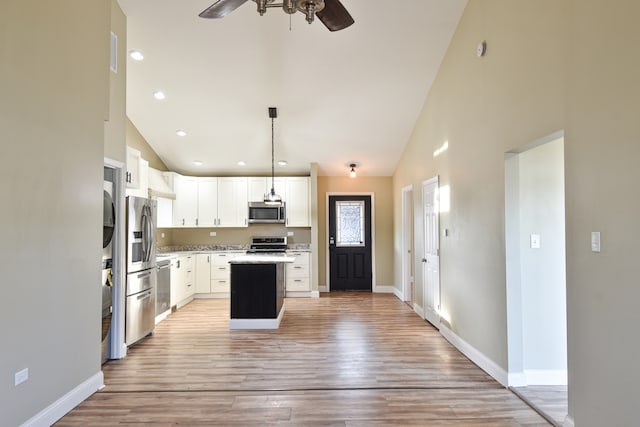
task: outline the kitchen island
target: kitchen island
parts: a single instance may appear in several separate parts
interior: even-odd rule
[[[282,255],[241,255],[230,260],[231,268],[230,321],[229,325],[230,329],[277,329],[284,314],[285,280],[285,264],[294,262],[295,258]]]

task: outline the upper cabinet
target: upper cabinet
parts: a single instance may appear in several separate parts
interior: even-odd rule
[[[247,178],[243,177],[221,177],[216,179],[218,180],[218,226],[223,227],[246,227],[248,224],[247,218],[248,214],[248,198]]]
[[[286,203],[286,227],[307,227],[311,226],[310,209],[310,181],[309,177],[287,177],[285,182],[286,194],[282,195]]]
[[[173,218],[172,223],[174,227],[247,227],[247,216],[248,212],[247,203],[247,177],[194,177],[184,176],[174,173],[167,173],[171,185],[177,197],[173,202]]]
[[[166,176],[170,186],[175,193],[176,198],[173,203],[171,224],[175,227],[246,227],[248,223],[248,201],[262,201],[265,195],[271,188],[271,177],[195,177],[183,176],[173,172],[167,172]],[[311,226],[310,209],[310,177],[276,177],[274,184],[274,189],[283,199],[286,203],[286,227],[307,227]]]
[[[125,178],[126,186],[126,195],[129,196],[148,197],[148,162],[141,157],[140,151],[129,147],[127,147],[127,153],[126,174]]]

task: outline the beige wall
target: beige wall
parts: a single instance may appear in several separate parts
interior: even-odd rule
[[[640,296],[637,241],[640,237],[637,213],[640,209],[637,186],[640,181],[640,129],[638,122],[640,99],[640,51],[636,48],[640,35],[640,5],[634,1],[603,2],[595,0],[535,1],[486,0],[469,2],[414,131],[393,178],[395,246],[401,248],[401,188],[413,183],[416,245],[422,232],[420,182],[439,174],[442,186],[450,187],[450,210],[441,214],[441,228],[450,230],[449,237],[441,239],[441,277],[442,309],[446,324],[460,337],[506,372],[507,368],[504,230],[504,153],[560,130],[565,130],[566,222],[569,398],[570,412],[577,426],[636,425],[639,376],[635,360],[640,347],[636,338],[640,315],[637,306]],[[590,231],[602,231],[603,251],[598,254],[590,252]],[[480,40],[487,40],[487,55],[481,59],[475,57],[475,47]],[[401,254],[395,249],[395,281],[400,284]],[[447,140],[450,149],[436,158],[432,153]],[[420,274],[416,271],[416,287],[420,293],[422,286]],[[416,261],[422,256],[416,251]]]
[[[501,367],[507,369],[504,228],[504,152],[562,129],[564,108],[563,64],[566,17],[564,4],[553,0],[533,1],[486,0],[469,2],[393,178],[395,223],[395,284],[401,285],[401,188],[413,183],[416,245],[420,245],[423,230],[422,217],[421,182],[439,174],[441,187],[450,188],[450,212],[441,212],[440,227],[449,230],[449,237],[441,238],[441,299],[443,316],[454,332]],[[421,250],[418,246],[414,252],[416,300],[422,306]],[[487,55],[481,59],[476,56],[476,46],[482,40],[487,40]],[[434,151],[447,141],[450,148],[435,158]]]
[[[2,274],[2,308],[0,312],[0,333],[2,349],[0,359],[0,424],[10,426],[20,425],[84,382],[100,374],[101,309],[100,276],[103,171],[105,130],[103,121],[109,116],[109,37],[111,4],[109,0],[44,2],[29,0],[11,0],[3,3],[0,21],[3,36],[0,45],[0,122],[3,165],[0,169],[0,189],[5,202],[0,212],[0,270]],[[29,368],[29,380],[14,388],[14,373],[25,368]],[[40,425],[49,424],[45,419]]]
[[[126,104],[126,73],[127,55],[126,32],[126,19],[116,0],[111,0],[111,31],[117,35],[117,72],[110,72],[109,116],[104,125],[105,132],[104,145],[104,157],[126,163],[126,147],[125,143],[126,125],[127,120],[125,112]]]
[[[638,188],[640,181],[640,51],[637,44],[640,40],[640,3],[634,0],[607,2],[592,0],[572,0],[572,19],[568,22],[571,44],[567,72],[570,77],[567,87],[567,128],[565,141],[567,221],[567,277],[570,407],[576,426],[629,426],[638,424],[638,412],[640,371],[638,367],[640,311],[637,304],[640,300],[640,252],[638,244],[640,240],[640,194]],[[601,231],[602,253],[590,252],[590,235],[591,231]]]
[[[162,171],[168,171],[168,168],[153,149],[139,132],[133,123],[127,118],[126,121],[126,145],[132,148],[139,150],[143,159],[149,162],[149,167]]]
[[[392,181],[391,177],[359,177],[352,179],[347,176],[343,177],[318,176],[318,258],[318,282],[321,287],[326,286],[327,282],[326,275],[327,262],[326,258],[327,244],[327,193],[338,193],[342,192],[349,193],[374,193],[375,237],[375,262],[376,284],[380,286],[394,285],[393,266],[393,230]]]

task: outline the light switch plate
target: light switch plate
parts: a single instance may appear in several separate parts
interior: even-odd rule
[[[210,237],[214,237],[217,236],[217,232],[213,231],[212,230],[209,234]]]
[[[288,231],[287,234],[287,236],[294,236],[294,232],[292,231]]]
[[[600,232],[592,232],[591,235],[591,248],[592,252],[600,253],[601,249],[601,239]]]
[[[530,237],[530,247],[533,249],[539,249],[540,247],[540,235],[538,234],[531,234]]]

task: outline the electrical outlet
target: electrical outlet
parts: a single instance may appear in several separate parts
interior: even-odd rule
[[[161,233],[161,238],[165,238],[165,233],[163,233],[165,232]]]
[[[600,232],[592,232],[591,235],[591,248],[592,252],[599,253],[601,250],[601,237]]]
[[[213,231],[212,230],[209,234],[210,237],[214,237],[217,236],[217,232]]]
[[[287,236],[294,236],[294,232],[292,231],[288,231],[287,234]]]
[[[15,373],[14,378],[14,386],[16,386],[28,380],[29,375],[28,368],[26,368],[22,370]]]

